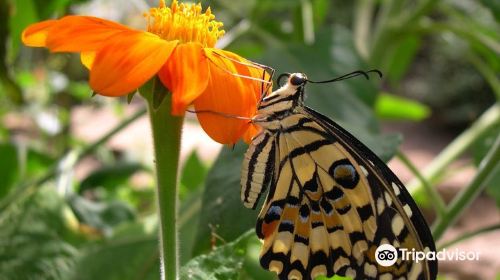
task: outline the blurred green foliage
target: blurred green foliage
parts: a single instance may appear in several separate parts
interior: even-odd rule
[[[89,156],[97,167],[85,177],[76,181],[73,170],[80,159],[69,163],[69,168],[60,169],[69,154],[99,143],[88,143],[72,134],[71,120],[73,111],[83,106],[112,109],[119,115],[127,105],[126,100],[93,98],[86,82],[87,75],[77,56],[64,54],[51,55],[45,50],[23,48],[20,41],[20,33],[30,23],[75,12],[76,8],[91,4],[97,7],[106,1],[30,0],[0,0],[0,168],[2,176],[0,183],[0,279],[159,279],[157,228],[151,162],[141,162],[125,151],[98,147]],[[422,121],[427,119],[461,131],[500,98],[500,27],[500,5],[494,0],[471,1],[421,0],[416,1],[376,0],[341,1],[317,0],[253,0],[245,1],[213,0],[203,2],[224,22],[227,34],[221,45],[253,60],[270,66],[280,72],[305,72],[311,80],[327,79],[356,70],[380,69],[384,74],[383,80],[373,77],[369,82],[360,78],[332,84],[308,86],[307,104],[332,118],[364,142],[386,161],[397,153],[401,136],[380,134],[379,119]],[[179,224],[180,251],[183,279],[273,279],[273,275],[258,268],[259,243],[252,230],[258,212],[243,208],[239,198],[240,165],[246,145],[241,143],[233,147],[225,147],[211,167],[194,152],[187,157],[181,173]],[[478,165],[494,143],[500,129],[497,118],[487,134],[477,136],[474,146],[466,149],[474,152],[474,164]],[[498,171],[489,182],[489,194],[500,202]],[[132,14],[140,14],[136,6],[120,9],[123,22]],[[138,174],[150,178],[144,186],[130,179]],[[41,122],[42,116],[49,116],[49,121]],[[151,2],[137,0],[144,5]],[[12,119],[23,120],[13,124]]]

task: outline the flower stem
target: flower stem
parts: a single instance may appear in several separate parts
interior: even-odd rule
[[[163,279],[172,280],[176,280],[178,276],[177,223],[177,179],[183,117],[171,116],[171,96],[158,79],[154,79],[141,88],[141,92],[148,101],[148,108],[153,139],[155,160],[157,187],[157,205],[159,213],[159,225],[161,274]]]

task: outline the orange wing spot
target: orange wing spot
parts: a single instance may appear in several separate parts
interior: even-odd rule
[[[279,221],[274,221],[270,223],[263,223],[262,228],[262,233],[263,235],[266,239],[272,235],[277,228]]]

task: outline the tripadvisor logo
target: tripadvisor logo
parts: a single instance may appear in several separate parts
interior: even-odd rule
[[[386,267],[395,264],[398,258],[404,261],[409,260],[415,261],[417,264],[421,261],[428,260],[437,260],[442,261],[446,260],[467,261],[475,261],[479,260],[479,252],[471,251],[462,251],[457,249],[453,250],[442,249],[442,250],[437,252],[433,251],[429,251],[425,252],[421,251],[416,251],[415,249],[401,248],[396,249],[396,248],[389,244],[382,244],[376,249],[375,254],[375,258],[378,264]]]
[[[375,254],[375,258],[378,264],[385,267],[393,265],[397,260],[398,258],[398,253],[396,249],[392,245],[388,244],[382,244],[376,249]]]

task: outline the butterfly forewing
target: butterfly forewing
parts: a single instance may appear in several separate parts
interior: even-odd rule
[[[435,250],[432,236],[419,210],[402,184],[381,160],[356,139],[329,119],[302,104],[303,85],[293,85],[289,83],[262,101],[259,110],[259,119],[254,122],[263,128],[261,133],[253,139],[244,161],[242,172],[242,199],[247,207],[255,207],[258,198],[268,184],[270,190],[259,215],[256,228],[257,234],[264,242],[261,253],[261,266],[277,273],[280,279],[312,279],[320,275],[331,276],[335,274],[360,279],[435,279],[437,263],[405,261],[399,259],[394,265],[387,267],[379,266],[375,259],[375,251],[379,245],[385,244],[422,251]]]

